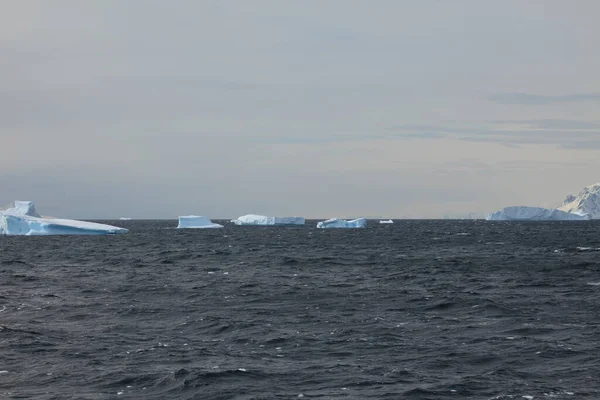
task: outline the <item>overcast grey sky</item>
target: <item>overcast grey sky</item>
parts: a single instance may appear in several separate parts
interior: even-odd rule
[[[509,205],[556,206],[564,196],[600,179],[600,2],[593,0],[417,0],[240,0],[236,1],[182,0],[24,0],[4,2],[0,16],[0,125],[2,153],[0,160],[0,205],[16,199],[33,200],[42,214],[70,217],[119,217],[173,218],[187,213],[229,218],[247,213],[317,217],[348,216],[439,217],[445,214],[485,213]]]

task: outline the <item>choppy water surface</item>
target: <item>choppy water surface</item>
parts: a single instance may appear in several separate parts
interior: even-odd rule
[[[370,224],[366,230],[316,230],[312,221],[304,228],[231,227],[220,230],[175,230],[176,221],[112,221],[131,230],[130,234],[110,237],[0,237],[0,398],[80,399],[289,399],[293,398],[348,399],[544,399],[600,399],[600,224],[596,222],[492,223],[481,221],[398,221],[393,225]]]

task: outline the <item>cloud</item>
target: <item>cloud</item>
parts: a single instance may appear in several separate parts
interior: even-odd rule
[[[528,120],[502,120],[490,121],[491,123],[503,125],[510,124],[519,124],[526,125],[532,128],[543,129],[553,129],[576,130],[593,130],[595,129],[600,130],[600,122],[593,121],[575,120],[553,119],[530,119]]]
[[[498,93],[486,97],[489,101],[500,104],[527,105],[549,105],[559,103],[569,103],[592,102],[600,102],[600,93],[584,93],[564,95],[543,95],[523,93]]]
[[[477,127],[465,123],[460,126],[450,127],[446,126],[416,125],[397,125],[392,128],[391,138],[402,139],[419,139],[446,138],[464,141],[487,142],[511,146],[538,144],[543,145],[552,145],[564,148],[585,150],[600,149],[600,124],[593,121],[561,120],[543,119],[541,120],[516,120],[496,121]]]

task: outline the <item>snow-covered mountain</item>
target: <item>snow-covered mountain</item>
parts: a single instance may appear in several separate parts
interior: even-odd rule
[[[586,187],[576,196],[572,195],[567,196],[563,204],[558,209],[567,212],[581,214],[588,214],[593,219],[600,219],[600,182]]]

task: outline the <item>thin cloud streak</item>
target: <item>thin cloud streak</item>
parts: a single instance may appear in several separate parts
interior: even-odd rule
[[[559,103],[599,102],[600,102],[600,93],[585,93],[562,95],[542,95],[526,93],[498,93],[487,97],[488,100],[499,104],[518,105],[549,105]]]

